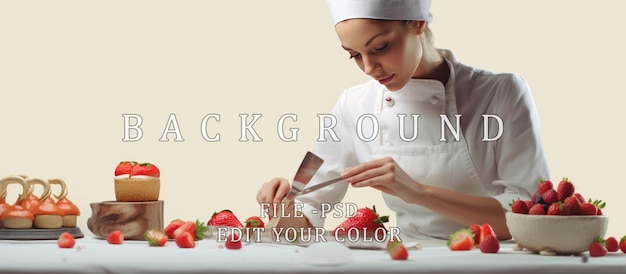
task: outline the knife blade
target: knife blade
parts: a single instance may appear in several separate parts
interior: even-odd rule
[[[344,178],[340,177],[337,177],[315,185],[304,189],[300,192],[295,195],[296,196],[298,196],[309,193],[338,182],[344,181]]]
[[[285,206],[292,202],[296,195],[296,194],[301,192],[323,163],[323,159],[312,153],[313,152],[308,151],[305,155],[297,171],[291,184],[291,189],[289,193],[285,196],[281,202]],[[277,226],[281,218],[280,214],[277,216],[275,216],[268,222],[267,227],[273,228]]]

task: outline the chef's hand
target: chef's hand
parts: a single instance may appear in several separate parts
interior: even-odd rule
[[[284,178],[280,178],[276,177],[267,182],[263,183],[261,188],[258,192],[256,197],[259,204],[263,204],[278,205],[282,202],[282,200],[288,193],[291,189],[290,183]],[[269,209],[268,215],[270,218],[274,217],[274,210]]]
[[[396,196],[408,203],[416,203],[416,200],[423,191],[422,184],[414,180],[390,157],[386,157],[366,162],[353,167],[347,168],[341,176],[354,187],[371,187],[391,195]]]

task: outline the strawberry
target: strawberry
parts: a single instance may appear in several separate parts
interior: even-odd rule
[[[602,202],[601,200],[595,200],[594,202],[593,200],[593,205],[595,205],[597,209],[596,215],[603,215],[602,210],[606,205],[606,202]],[[591,199],[588,201],[591,202]]]
[[[171,239],[175,239],[175,235],[174,233],[181,225],[185,223],[183,220],[179,219],[174,219],[176,220],[172,220],[166,227],[164,231],[164,232],[170,240]]]
[[[130,174],[131,170],[133,167],[133,166],[137,164],[137,162],[131,161],[123,161],[119,163],[115,170],[114,174],[115,176],[127,174]]]
[[[620,239],[620,241],[619,246],[621,251],[624,253],[626,253],[626,235],[624,236]]]
[[[621,249],[620,248],[619,244],[616,238],[614,237],[608,237],[605,241],[605,245],[608,252],[616,252]]]
[[[545,215],[546,213],[545,208],[544,210],[543,204],[541,204],[537,203],[539,204],[534,204],[529,210],[529,214],[532,215]]]
[[[345,236],[349,233],[358,237],[358,236],[364,236],[357,233],[363,233],[369,235],[373,235],[374,233],[378,233],[378,235],[384,235],[385,231],[384,223],[388,222],[389,218],[388,216],[380,216],[376,211],[375,206],[373,206],[372,209],[368,208],[362,208],[358,209],[356,213],[352,216],[341,223],[334,229],[335,235]]]
[[[480,243],[481,243],[489,236],[497,236],[493,229],[489,224],[486,223],[481,225],[480,238]]]
[[[573,184],[569,181],[567,177],[564,177],[559,183],[557,187],[558,199],[558,201],[562,201],[561,202],[565,200],[565,198],[572,196],[575,192],[575,190]]]
[[[465,251],[473,249],[474,245],[472,231],[466,228],[463,228],[458,230],[454,233],[450,235],[447,244],[450,250],[459,251]]]
[[[554,203],[553,203],[549,206],[546,214],[549,215],[570,215],[570,208],[566,206],[565,205],[564,203],[560,202],[556,202]]]
[[[541,195],[542,198],[544,203],[549,205],[553,203],[558,201],[558,195],[557,191],[553,189],[549,189],[542,194]]]
[[[538,191],[536,192],[532,195],[530,202],[531,202],[531,205],[529,208],[530,209],[530,207],[532,207],[532,205],[539,203],[543,202],[542,201],[541,199],[541,195]]]
[[[480,243],[481,231],[481,226],[477,224],[473,224],[469,226],[469,230],[472,232],[473,236],[474,245],[477,247],[478,247]]]
[[[252,216],[252,217],[247,218],[244,223],[245,223],[245,227],[250,227],[254,228],[256,227],[260,228],[264,228],[264,224],[265,225],[263,221],[260,217],[256,216]]]
[[[130,172],[130,177],[141,175],[146,176],[156,177],[160,177],[160,170],[154,165],[150,163],[140,163],[142,164],[137,164],[133,166]]]
[[[123,233],[119,230],[115,230],[108,234],[107,238],[107,242],[110,244],[122,244],[124,239]]]
[[[242,237],[238,235],[237,236],[235,232],[234,234],[230,234],[226,239],[226,241],[224,245],[226,249],[235,249],[235,250],[243,248],[242,247],[241,238]]]
[[[570,196],[570,197],[565,198],[564,202],[565,206],[569,208],[571,216],[572,215],[580,215],[582,212],[581,205],[578,199],[574,196]]]
[[[393,261],[394,260],[407,260],[409,255],[407,250],[403,243],[398,241],[393,241],[395,242],[390,242],[390,243],[387,247],[387,251],[390,255]]]
[[[581,215],[596,215],[598,210],[597,211],[597,207],[591,203],[585,202],[583,204],[582,202],[580,206],[581,208]]]
[[[599,257],[604,256],[607,254],[607,250],[605,246],[604,240],[600,238],[601,239],[598,239],[591,244],[589,248],[589,255],[592,257]]]
[[[71,234],[68,232],[64,232],[60,234],[57,241],[59,248],[73,248],[75,245],[75,239],[72,234]]]
[[[530,210],[530,209],[534,204],[535,203],[531,200],[526,200],[525,202],[527,206],[528,209]]]
[[[482,253],[496,253],[498,252],[500,247],[499,242],[496,236],[491,234],[484,237],[481,241],[479,248]]]
[[[540,183],[538,186],[538,193],[541,194],[542,194],[551,189],[553,189],[553,184],[550,180],[544,179],[540,179]]]
[[[529,210],[528,206],[526,202],[518,199],[519,200],[513,200],[513,202],[509,204],[511,207],[511,211],[514,213],[524,214],[528,214],[528,210]]]
[[[195,242],[193,234],[190,233],[186,231],[183,231],[175,237],[175,241],[178,247],[183,248],[194,248],[195,246]]]
[[[218,226],[237,227],[242,228],[243,226],[242,224],[232,211],[226,209],[219,212],[214,212],[212,216],[207,223],[208,226]]]
[[[580,203],[584,203],[586,201],[582,195],[583,194],[578,193],[574,193],[574,196],[578,199]]]
[[[208,227],[198,220],[194,221],[188,221],[184,223],[173,232],[175,240],[181,234],[185,232],[189,233],[190,235],[194,236],[194,240],[199,240],[204,239],[205,235],[204,234],[208,229]]]
[[[168,238],[166,234],[163,232],[159,230],[155,229],[149,229],[151,230],[147,230],[144,234],[144,238],[148,243],[149,246],[159,246],[157,247],[164,246],[166,243]]]

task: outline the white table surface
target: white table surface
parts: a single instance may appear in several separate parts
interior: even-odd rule
[[[410,250],[410,258],[406,261],[393,261],[384,250],[351,249],[352,260],[345,264],[330,266],[311,265],[300,261],[305,247],[284,245],[250,244],[239,250],[222,249],[215,239],[199,240],[195,249],[179,249],[174,242],[170,241],[163,247],[149,247],[145,241],[126,241],[121,245],[110,245],[104,240],[87,236],[78,240],[74,249],[59,249],[55,240],[27,241],[0,240],[0,272],[5,273],[323,273],[521,273],[626,273],[626,253],[610,253],[604,257],[588,257],[588,262],[583,262],[582,256],[543,256],[523,251],[513,251],[514,241],[502,242],[500,252],[496,254],[483,254],[477,249],[470,251],[450,251],[443,240],[430,240],[421,243],[421,249]]]

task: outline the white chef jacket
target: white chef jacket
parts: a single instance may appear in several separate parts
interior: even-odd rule
[[[427,154],[422,162],[410,163],[410,154],[405,166],[398,164],[418,182],[436,185],[472,195],[489,196],[499,200],[504,211],[510,209],[509,203],[514,199],[529,199],[536,189],[540,178],[549,178],[548,167],[541,140],[539,119],[530,90],[525,81],[514,74],[492,72],[472,67],[458,61],[449,50],[439,50],[450,68],[450,78],[445,87],[441,82],[430,79],[411,79],[402,89],[392,92],[373,79],[365,83],[349,88],[342,93],[332,111],[338,122],[332,131],[341,141],[333,141],[331,132],[325,131],[326,140],[317,142],[313,152],[325,161],[309,184],[311,186],[324,180],[339,176],[345,168],[385,156],[401,159],[405,151],[425,149],[436,152],[441,147],[455,146],[466,152],[468,160],[462,164],[455,159],[462,157],[455,154],[448,159],[431,159],[441,163],[426,167],[430,162]],[[404,235],[415,238],[421,235],[444,238],[463,226],[420,206],[407,204],[399,198],[383,194],[389,208],[396,211],[398,227]],[[320,217],[321,204],[341,202],[348,188],[348,184],[334,184],[317,191],[297,197],[296,202],[303,203],[303,213],[314,226],[323,227],[324,219]],[[440,140],[442,133],[442,123],[440,115],[446,113],[451,125],[456,125],[455,114],[460,114],[461,139],[457,141],[449,128],[444,126],[445,141]],[[483,141],[484,137],[493,138],[497,137],[499,125],[495,119],[488,119],[488,136],[484,136],[485,121],[482,114],[497,115],[502,121],[502,134],[496,141]],[[407,116],[403,134],[399,130],[398,107]],[[414,136],[412,114],[420,114],[417,125],[417,138],[406,140]],[[470,173],[459,170],[468,166]],[[450,178],[454,183],[446,182]],[[457,179],[452,179],[457,172]]]

